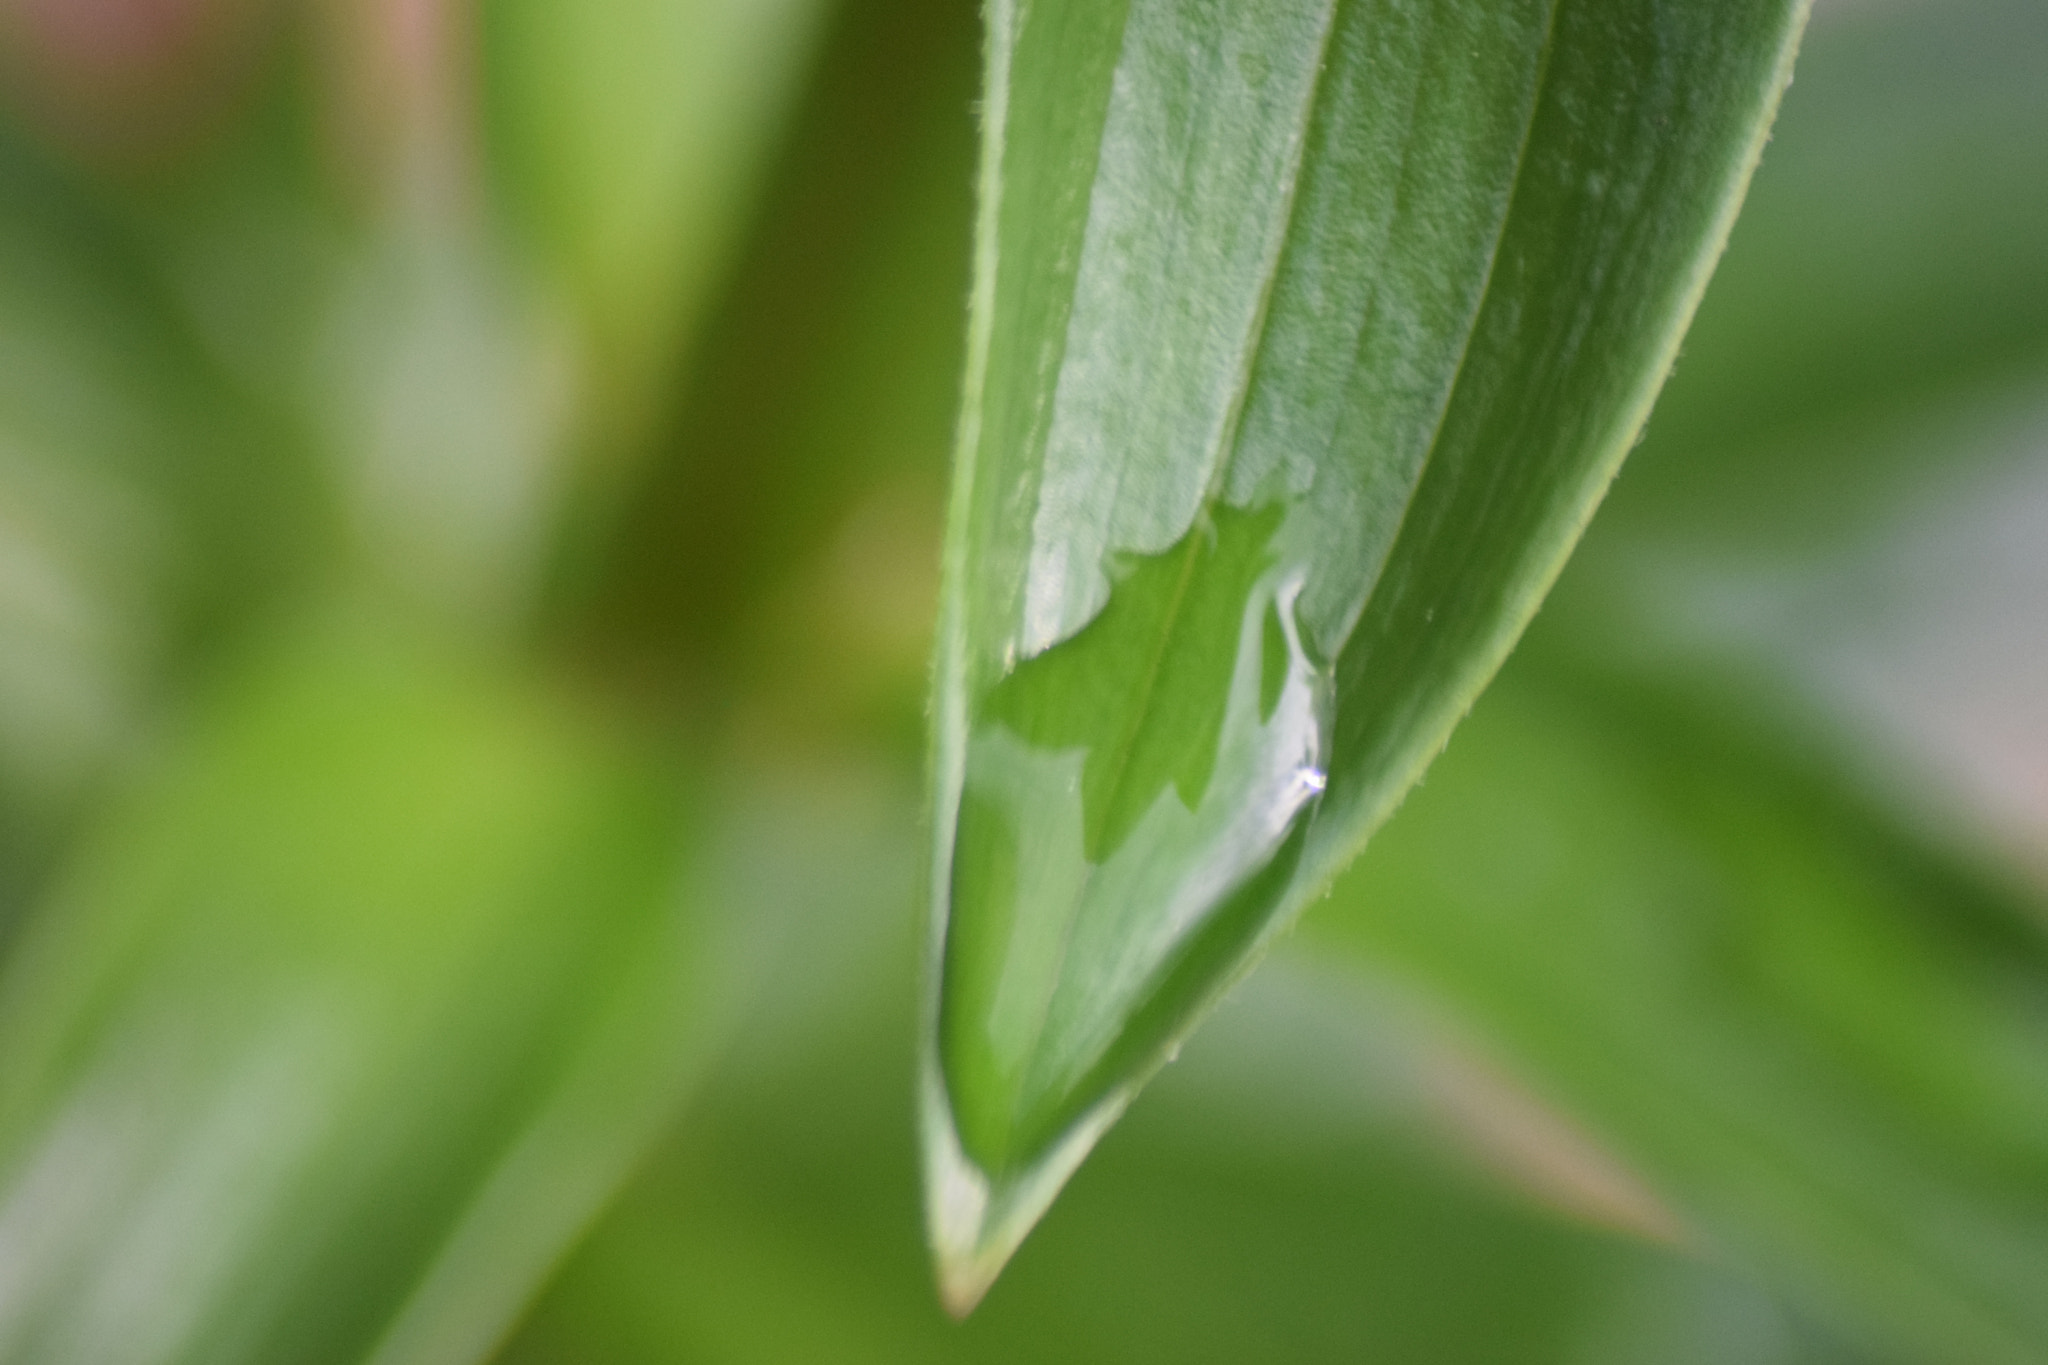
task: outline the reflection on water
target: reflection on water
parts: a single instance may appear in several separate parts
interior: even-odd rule
[[[1282,509],[1219,509],[1164,554],[1130,557],[1101,616],[1069,640],[1022,664],[983,699],[970,737],[951,876],[954,895],[945,963],[943,1061],[965,1151],[984,1169],[999,1173],[1030,1164],[1133,1063],[1148,1070],[1213,982],[1210,941],[1256,924],[1286,878],[1260,875],[1298,850],[1295,834],[1321,794],[1328,713],[1327,673],[1305,648],[1295,612],[1305,575],[1273,550]]]

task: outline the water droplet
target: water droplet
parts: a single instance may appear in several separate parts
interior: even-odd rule
[[[1232,953],[1284,890],[1303,826],[1325,786],[1330,678],[1306,648],[1296,614],[1306,572],[1273,550],[1280,511],[1219,508],[1163,554],[1125,559],[1106,608],[1081,631],[1021,665],[981,700],[970,733],[952,856],[940,1028],[940,1058],[963,1155],[997,1176],[1026,1169],[1119,1086],[1150,1066],[1212,990]]]

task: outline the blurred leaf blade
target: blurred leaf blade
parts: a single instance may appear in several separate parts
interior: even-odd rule
[[[602,636],[602,653],[631,652],[633,669],[684,682],[689,691],[738,687],[751,695],[842,684],[858,671],[773,646],[771,658],[747,657],[782,620],[793,588],[880,504],[913,504],[918,524],[903,551],[920,581],[935,578],[937,526],[958,387],[960,300],[967,286],[975,140],[968,109],[978,84],[979,16],[949,0],[841,5],[826,28],[810,80],[761,197],[758,226],[710,309],[655,442],[618,507],[593,509],[565,545],[555,610],[565,626]],[[933,588],[919,587],[894,635],[907,688],[889,685],[901,735],[921,735]],[[847,603],[791,631],[806,646],[881,635],[863,628],[884,595],[865,580],[849,584]],[[840,707],[807,695],[805,715]]]
[[[300,431],[212,354],[183,297],[148,212],[36,141],[30,130],[0,112],[0,565],[0,841],[7,845],[8,880],[34,881],[76,806],[136,739],[166,677],[230,617],[280,598],[331,543],[323,502]]]
[[[7,1188],[4,1238],[24,1268],[0,1301],[0,1358],[41,1360],[314,1361],[391,1361],[478,1359],[668,1113],[694,1044],[693,937],[674,900],[674,800],[543,698],[388,622],[343,614],[341,624],[303,632],[241,674],[197,735],[149,788],[113,806],[15,952],[0,987],[0,1165]]]
[[[924,1104],[931,1231],[948,1300],[970,1306],[1088,1148],[1278,924],[1333,875],[1399,798],[1513,643],[1639,427],[1725,235],[1788,69],[1805,6],[1788,2],[1716,7],[1273,5],[1255,11],[1137,0],[1127,6],[991,7],[976,291],[939,637],[935,711],[934,993]]]
[[[1758,709],[1683,686],[1517,660],[1394,822],[1303,926],[1308,951],[1424,987],[1505,1060],[1596,1128],[1671,1203],[1703,1245],[1748,1267],[1882,1358],[1961,1362],[2037,1360],[2048,1340],[2038,1287],[2048,1262],[2043,1096],[2048,1085],[2048,942],[2039,901],[1931,845],[1870,804],[1827,755],[1756,722]]]
[[[652,387],[664,378],[702,309],[748,214],[749,191],[806,64],[825,7],[816,0],[495,0],[482,11],[491,153],[506,199],[584,315],[593,352],[587,381],[597,389],[592,414],[628,429],[598,433],[608,440],[638,437],[660,399]]]
[[[1608,541],[1620,534],[1738,556],[1800,554],[1886,514],[1919,479],[1971,452],[1969,441],[1900,443],[1895,437],[1951,404],[1972,405],[2048,368],[2048,262],[2037,245],[2048,233],[2048,138],[2048,101],[2034,57],[2048,44],[2048,12],[2021,0],[1960,0],[1952,4],[1882,8],[1848,5],[1822,10],[1736,235],[1630,472],[1601,524]]]

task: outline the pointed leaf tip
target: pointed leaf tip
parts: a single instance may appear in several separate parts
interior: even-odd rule
[[[921,1104],[928,1232],[940,1301],[955,1319],[965,1319],[977,1306],[1074,1171],[1124,1109],[1130,1094],[1120,1091],[1070,1127],[1028,1171],[993,1180],[963,1150],[936,1067],[928,1062]]]

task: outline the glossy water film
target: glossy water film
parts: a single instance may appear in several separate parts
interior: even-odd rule
[[[939,1056],[961,1157],[998,1183],[1031,1168],[1134,1073],[1147,1072],[1215,982],[1210,959],[1260,921],[1286,878],[1261,876],[1299,845],[1294,837],[1323,788],[1329,699],[1327,673],[1307,649],[1295,612],[1305,571],[1276,550],[1282,510],[1217,507],[1163,554],[1118,556],[1110,602],[1076,635],[1018,666],[980,698],[972,719],[952,855]]]

